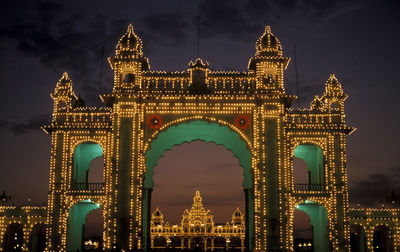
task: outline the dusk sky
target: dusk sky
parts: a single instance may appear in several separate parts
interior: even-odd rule
[[[208,61],[212,70],[247,70],[248,59],[255,54],[255,43],[264,31],[264,26],[269,25],[282,44],[285,56],[293,58],[285,74],[285,87],[288,94],[296,94],[293,46],[296,44],[301,107],[308,107],[312,97],[323,94],[325,82],[331,73],[335,73],[349,97],[345,102],[346,124],[358,129],[348,137],[347,153],[350,194],[350,202],[371,206],[384,203],[392,189],[400,195],[400,128],[399,105],[400,31],[400,4],[396,1],[350,1],[342,0],[306,1],[288,0],[258,1],[254,0],[230,1],[223,0],[173,1],[15,1],[4,0],[0,12],[0,82],[3,94],[0,103],[0,143],[1,163],[0,190],[6,190],[14,204],[25,204],[30,197],[35,204],[45,204],[47,200],[50,153],[50,137],[39,128],[51,120],[53,102],[49,95],[64,71],[68,72],[73,82],[75,92],[86,101],[86,105],[95,106],[99,104],[98,93],[101,48],[104,46],[102,93],[110,92],[113,85],[113,74],[105,58],[114,54],[116,44],[131,22],[143,42],[144,55],[149,58],[151,70],[182,71],[188,68],[187,63],[197,57],[197,35],[196,19],[200,15],[200,57]],[[211,209],[219,219],[229,220],[236,205],[243,207],[244,196],[241,186],[241,169],[233,155],[222,147],[202,142],[180,145],[164,155],[155,171],[154,205],[167,208],[177,205],[178,215],[167,218],[177,221],[185,208],[190,208],[195,189],[201,190],[206,209]]]

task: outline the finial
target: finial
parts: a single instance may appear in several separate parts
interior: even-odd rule
[[[133,25],[131,24],[129,24],[127,31],[129,33],[133,33],[134,32],[133,29]]]
[[[336,74],[330,74],[329,79],[328,77],[327,83],[337,84],[339,82],[336,76],[334,75]]]
[[[268,24],[265,28],[266,33],[272,33],[271,30],[271,28]]]
[[[66,72],[64,72],[62,76],[62,79],[68,79],[68,73]]]

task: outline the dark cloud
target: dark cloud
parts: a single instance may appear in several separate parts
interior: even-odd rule
[[[189,24],[185,13],[177,12],[165,12],[163,13],[157,13],[148,15],[141,19],[144,31],[143,39],[147,42],[155,44],[161,46],[176,47],[182,45],[186,41],[187,35],[187,29]]]
[[[232,41],[243,41],[247,42],[253,39],[263,31],[261,25],[271,25],[275,26],[284,23],[290,23],[294,26],[303,25],[313,27],[319,27],[339,16],[362,8],[364,5],[362,0],[354,1],[351,2],[343,0],[338,1],[320,0],[309,1],[299,0],[295,1],[289,0],[274,0],[270,1],[258,0],[237,1],[211,0],[203,0],[198,6],[198,12],[201,17],[202,33],[205,37],[216,38],[220,37],[228,39]]]
[[[49,114],[43,114],[41,115],[36,115],[29,118],[28,120],[24,121],[10,120],[8,121],[4,120],[0,121],[0,130],[8,130],[12,132],[17,135],[27,134],[28,133],[33,131],[37,131],[41,130],[41,126],[48,124],[51,117],[51,115]]]
[[[248,17],[243,11],[241,2],[236,1],[212,0],[205,0],[199,4],[198,9],[200,17],[201,29],[201,36],[212,38],[217,37],[224,37],[230,40],[237,41],[247,40],[250,39],[252,33],[256,31],[254,26],[249,22]]]
[[[112,45],[122,33],[116,35],[115,31],[121,31],[121,27],[116,28],[106,17],[99,15],[95,15],[91,17],[86,17],[81,13],[77,12],[73,13],[68,13],[61,5],[48,2],[44,2],[34,6],[32,10],[29,9],[22,11],[18,18],[10,17],[8,21],[0,25],[0,43],[6,41],[8,45],[14,43],[17,50],[30,57],[38,59],[41,64],[54,71],[61,73],[67,70],[73,78],[74,83],[85,85],[93,85],[93,79],[98,83],[98,71],[100,63],[101,48],[103,45],[106,49],[105,55],[109,55],[112,51]],[[99,90],[96,88],[86,88],[82,90],[89,99],[97,99],[97,95],[94,90]]]
[[[377,173],[371,174],[368,178],[354,183],[354,186],[351,187],[349,194],[350,202],[356,202],[361,204],[361,205],[373,207],[382,204],[387,204],[392,191],[393,189],[400,197],[400,168],[396,168],[389,171],[390,172],[381,173]]]
[[[26,1],[24,10],[14,3],[12,12],[4,14],[0,19],[0,46],[14,44],[16,49],[28,56],[39,60],[41,64],[54,71],[61,73],[67,70],[73,79],[76,87],[90,106],[98,101],[98,90],[101,48],[104,47],[103,74],[105,79],[112,80],[112,74],[105,63],[105,58],[113,54],[116,43],[125,30],[129,22],[128,18],[121,17],[115,18],[94,12],[88,12],[81,9],[71,9],[57,2],[46,1],[32,2]],[[201,15],[201,36],[205,38],[224,38],[234,41],[251,41],[262,32],[261,24],[270,24],[291,16],[293,13],[310,23],[314,23],[318,20],[328,20],[360,7],[360,4],[350,4],[344,1],[260,1],[254,0],[242,1],[204,0],[199,2],[196,8],[197,14],[182,11],[168,10],[161,12],[145,14],[134,23],[138,34],[144,40],[147,57],[151,53],[150,48],[154,45],[164,47],[180,47],[187,41],[189,30],[195,26],[195,15]]]

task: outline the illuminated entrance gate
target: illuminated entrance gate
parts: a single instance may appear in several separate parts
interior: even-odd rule
[[[201,140],[222,145],[236,156],[243,170],[243,187],[246,197],[246,249],[256,251],[289,251],[293,249],[293,212],[298,205],[308,201],[321,203],[327,214],[328,238],[320,247],[346,252],[349,247],[349,229],[347,213],[348,204],[345,138],[353,129],[346,126],[344,120],[344,101],[347,97],[335,76],[331,75],[327,81],[324,94],[314,99],[309,108],[297,110],[289,108],[296,97],[284,93],[284,72],[290,59],[283,56],[281,44],[268,27],[257,42],[255,56],[250,59],[247,72],[227,72],[210,70],[208,63],[198,59],[190,63],[187,72],[152,72],[147,58],[143,56],[142,42],[130,26],[117,44],[115,56],[108,59],[114,74],[114,85],[112,93],[100,96],[106,106],[102,108],[86,107],[81,99],[76,96],[72,88],[72,82],[65,72],[51,96],[54,100],[52,124],[42,128],[52,136],[50,178],[47,220],[47,250],[54,251],[79,250],[80,240],[68,232],[80,226],[88,211],[77,211],[77,207],[94,202],[91,207],[101,206],[104,220],[102,242],[104,249],[119,249],[124,250],[149,249],[149,226],[151,194],[153,186],[153,169],[164,152],[181,143]],[[293,177],[293,161],[295,157],[305,160],[310,175],[308,184],[295,184]],[[88,180],[91,160],[101,156],[104,160],[103,180],[93,183]]]

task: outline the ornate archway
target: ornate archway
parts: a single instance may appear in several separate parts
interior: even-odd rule
[[[149,147],[146,153],[146,171],[143,186],[144,193],[143,202],[143,224],[144,246],[148,247],[150,243],[150,230],[149,225],[150,221],[151,199],[151,192],[154,185],[153,176],[153,169],[157,164],[160,157],[162,157],[165,151],[172,149],[173,146],[178,145],[184,142],[189,142],[197,140],[202,140],[206,142],[213,142],[219,145],[223,145],[226,149],[230,150],[239,161],[240,166],[243,168],[243,179],[242,186],[245,191],[246,205],[246,232],[247,242],[246,247],[251,249],[252,245],[249,242],[253,236],[254,206],[252,170],[251,172],[252,163],[251,148],[236,131],[226,125],[222,125],[214,121],[202,120],[195,120],[184,121],[170,126],[161,131],[150,141]]]
[[[296,97],[285,92],[284,72],[291,58],[284,57],[281,44],[268,26],[257,42],[255,55],[249,61],[247,72],[225,72],[212,70],[207,62],[200,59],[190,62],[187,71],[177,72],[150,72],[149,60],[143,55],[141,40],[130,25],[127,31],[118,42],[114,56],[108,59],[114,74],[114,84],[112,92],[100,96],[107,106],[99,108],[85,107],[74,93],[71,80],[65,72],[51,96],[54,100],[52,124],[42,128],[52,136],[48,206],[48,251],[66,250],[65,236],[59,236],[66,233],[66,217],[72,203],[87,199],[97,199],[104,204],[104,249],[120,248],[124,250],[149,249],[149,237],[150,199],[153,186],[153,169],[164,152],[175,145],[196,140],[211,142],[224,146],[234,154],[243,170],[243,188],[246,192],[246,249],[258,251],[290,250],[292,246],[291,216],[294,205],[307,198],[316,202],[326,202],[325,207],[336,214],[329,219],[329,236],[333,249],[345,251],[348,247],[344,240],[349,240],[348,224],[346,217],[348,205],[345,137],[353,131],[344,121],[344,102],[347,97],[336,77],[332,74],[326,82],[324,93],[314,99],[309,108],[301,109],[290,109],[291,103]],[[85,175],[89,157],[82,162],[75,162],[81,169],[74,169],[73,153],[77,143],[88,142],[101,142],[104,158],[104,185],[86,188]],[[318,185],[296,186],[293,182],[292,161],[294,148],[300,143],[322,142],[321,151],[306,147],[295,152],[310,164],[311,182]],[[317,153],[319,158],[322,150],[324,161],[314,162],[305,154],[309,152]],[[84,183],[83,189],[70,185]],[[100,149],[96,148],[94,156],[100,156]],[[332,102],[338,105],[336,109],[330,109]],[[190,243],[184,238],[184,246]]]

